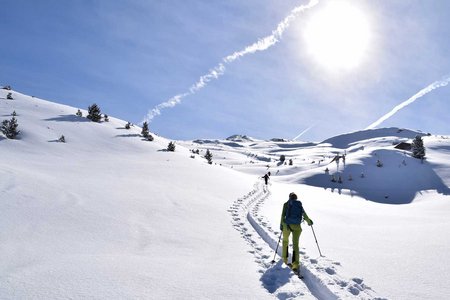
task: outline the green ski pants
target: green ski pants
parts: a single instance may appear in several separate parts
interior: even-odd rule
[[[299,259],[299,239],[302,231],[301,224],[292,224],[288,226],[287,224],[283,224],[283,229],[282,234],[283,232],[282,249],[282,258],[284,263],[288,263],[288,256],[289,237],[292,232],[293,251],[292,260],[292,268],[297,270],[300,264]]]

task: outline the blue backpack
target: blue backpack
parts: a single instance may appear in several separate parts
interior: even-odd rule
[[[302,220],[303,210],[302,204],[301,202],[296,200],[291,199],[285,204],[287,205],[285,213],[285,223],[289,225],[292,224],[300,224]]]

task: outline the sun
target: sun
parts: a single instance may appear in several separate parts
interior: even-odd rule
[[[304,35],[309,52],[314,58],[318,62],[325,67],[332,70],[349,70],[354,69],[361,64],[367,53],[370,39],[370,32],[367,17],[361,10],[345,2],[337,1],[333,1],[326,7],[313,16],[307,25]]]

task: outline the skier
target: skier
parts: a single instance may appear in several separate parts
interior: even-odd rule
[[[262,177],[265,181],[265,185],[268,185],[268,181],[271,174],[269,171],[268,173],[267,173]]]
[[[302,230],[301,226],[302,216],[309,226],[313,225],[313,221],[309,218],[304,210],[301,202],[297,200],[297,195],[293,192],[289,194],[289,199],[283,206],[280,224],[280,230],[282,230],[283,239],[282,244],[282,258],[284,263],[290,267],[291,267],[295,274],[299,274],[300,261],[299,260],[299,238],[301,234]],[[293,249],[292,264],[288,264],[288,253],[289,237],[292,232]]]

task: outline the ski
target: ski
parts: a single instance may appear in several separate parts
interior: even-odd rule
[[[296,270],[292,269],[292,265],[293,264],[289,263],[287,265],[299,279],[304,279],[303,275],[300,274],[300,270],[298,269]]]
[[[299,270],[295,270],[297,271],[294,271],[294,275],[295,273],[299,279],[304,279],[303,275],[300,274]]]

